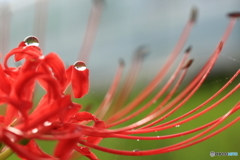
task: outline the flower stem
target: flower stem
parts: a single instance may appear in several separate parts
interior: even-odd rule
[[[11,148],[9,148],[4,151],[5,152],[0,153],[0,160],[5,160],[11,156],[14,152]],[[31,139],[22,139],[19,143],[23,145],[27,145],[30,140]],[[4,146],[3,144],[2,146]]]
[[[4,152],[3,151],[0,155],[0,160],[4,160],[8,158],[14,153],[11,148],[6,149]]]

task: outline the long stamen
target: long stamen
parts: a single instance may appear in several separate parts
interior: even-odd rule
[[[240,120],[240,117],[238,117],[232,121],[225,126],[224,126],[216,131],[200,139],[195,141],[179,147],[174,148],[171,150],[167,150],[170,151],[177,150],[185,148],[201,142],[210,138],[225,130],[229,127],[231,126]]]
[[[222,122],[235,110],[239,109],[240,105],[240,103],[237,104],[227,113],[223,116],[222,116],[218,122],[214,124],[210,127],[204,131],[186,140],[171,146],[165,147],[161,149],[163,151],[168,150],[169,147],[169,149],[172,148],[179,146],[180,146],[187,143],[192,141],[202,136],[215,128]],[[160,153],[162,153],[161,151]],[[166,152],[162,152],[164,153]]]
[[[112,123],[106,127],[109,128],[113,126],[115,126],[128,120],[138,115],[145,110],[151,106],[154,102],[155,101],[158,99],[164,94],[174,81],[181,70],[183,65],[185,62],[188,56],[188,54],[190,51],[190,49],[187,49],[185,54],[182,60],[177,68],[164,87],[159,91],[157,95],[156,95],[145,105],[139,109],[139,110],[132,114],[116,122]]]
[[[131,139],[148,140],[157,140],[173,138],[181,136],[190,134],[206,128],[214,124],[220,120],[222,118],[220,117],[215,120],[204,125],[190,130],[174,134],[170,135],[158,136],[148,136],[150,137],[142,136],[128,136],[131,134],[136,134],[134,133],[115,134],[110,134],[105,138],[115,138],[113,137],[118,138]],[[231,114],[235,113],[237,110],[236,108]],[[65,138],[61,136],[59,137],[57,138]],[[74,136],[76,135],[71,135]],[[41,137],[44,138],[46,137]],[[70,134],[69,136],[71,136]],[[127,134],[129,135],[126,135]]]
[[[104,99],[100,105],[97,110],[94,114],[95,115],[100,119],[104,119],[103,118],[108,110],[111,104],[116,92],[117,87],[119,83],[120,79],[121,78],[124,66],[124,62],[121,60],[119,64],[119,67],[116,74],[111,86],[108,91]]]
[[[179,107],[183,105],[187,100],[191,98],[191,97],[197,90],[201,85],[210,71],[214,64],[222,48],[222,44],[221,42],[215,51],[213,55],[215,55],[211,61],[207,61],[210,62],[204,66],[209,66],[209,68],[205,71],[204,75],[198,74],[189,86],[179,95],[169,104],[166,106],[161,110],[157,112],[153,115],[148,116],[145,118],[127,127],[124,128],[126,129],[135,128],[148,122],[152,120],[165,112],[169,109],[173,107],[177,102],[183,99],[185,99],[180,103]],[[189,91],[191,91],[191,94],[189,94]],[[201,79],[199,83],[199,81],[200,77]],[[197,87],[196,85],[197,83]],[[186,96],[187,94],[187,98]]]
[[[223,121],[231,114],[240,107],[239,102],[237,105],[226,114],[220,118],[218,122],[213,125],[206,130],[198,134],[193,137],[179,143],[169,146],[157,149],[142,151],[134,152],[130,151],[116,150],[103,147],[92,144],[81,140],[78,142],[86,146],[99,150],[115,154],[124,155],[135,156],[152,155],[169,152],[175,150],[183,148],[185,144],[190,145],[194,145],[192,144],[198,143],[204,140],[205,139],[212,137],[212,136],[217,134],[226,129],[232,125],[240,120],[240,117],[239,117],[235,119],[231,122],[225,126],[211,134],[199,140],[192,143],[190,142],[202,136],[210,131],[216,127]]]
[[[1,56],[0,58],[2,62],[2,58],[1,57],[5,57],[4,56],[7,52],[9,45],[10,30],[8,29],[10,29],[11,19],[11,14],[10,9],[9,2],[2,2],[4,3],[1,7],[1,25],[2,23],[1,29],[0,50],[1,48],[0,52],[0,56]]]
[[[238,70],[230,80],[219,90],[212,96],[207,100],[197,107],[185,114],[176,118],[176,119],[169,121],[163,124],[158,125],[157,127],[166,126],[164,125],[170,124],[179,120],[193,113],[198,110],[204,106],[212,100],[218,95],[226,89],[226,87],[230,85],[238,75],[240,72],[240,70]],[[145,126],[142,128],[146,128],[151,126],[155,124],[160,122],[161,121],[158,121],[154,122],[150,125]]]
[[[188,67],[184,70],[176,84],[170,92],[158,106],[159,107],[156,107],[154,111],[153,111],[148,115],[152,115],[153,114],[163,107],[173,95],[176,92],[177,88],[178,88],[185,77],[187,73],[188,69],[189,66],[185,66]],[[160,119],[158,120],[153,122],[141,128],[145,128],[152,127],[150,126],[157,124],[155,123],[160,123],[157,121],[160,121]],[[188,64],[187,62],[187,65],[192,65],[189,63],[192,63],[191,59]]]
[[[90,15],[88,23],[87,28],[82,45],[78,59],[80,60],[80,59],[86,63],[87,63],[91,49],[95,39],[100,20],[103,7],[103,0],[94,0]]]
[[[230,96],[236,91],[239,89],[240,85],[237,85],[236,87],[231,90],[228,94],[223,97],[215,103],[209,107],[202,111],[194,115],[193,116],[176,123],[166,126],[161,127],[155,126],[157,127],[148,128],[140,130],[141,129],[132,131],[126,131],[129,133],[135,133],[135,134],[152,132],[170,128],[175,127],[177,125],[179,125],[194,119],[205,113],[206,113],[212,109],[217,106],[222,102],[228,98]],[[181,104],[180,105],[173,109],[171,112],[173,112],[178,109],[178,108]],[[161,119],[162,121],[162,118]]]
[[[163,107],[173,95],[176,91],[184,79],[187,73],[188,69],[188,68],[191,64],[193,61],[192,59],[188,61],[186,65],[187,65],[185,69],[184,68],[183,72],[180,76],[180,77],[177,82],[173,88],[170,92],[158,106],[158,107],[155,108],[155,109],[151,114]]]
[[[177,98],[172,102],[173,104],[180,100],[180,99],[184,97],[184,95],[186,95],[188,91],[190,91],[197,82],[201,77],[204,73],[204,69],[205,71],[206,69],[210,63],[213,65],[215,63],[216,59],[218,56],[222,48],[224,43],[222,42],[225,42],[229,36],[233,28],[236,21],[236,17],[232,17],[223,36],[221,42],[217,48],[217,50],[215,52],[210,58],[202,69],[194,79],[184,91],[178,96],[180,98]],[[213,61],[212,63],[209,61]],[[207,76],[206,74],[205,76]]]
[[[41,47],[44,51],[45,43],[45,38],[47,19],[48,10],[46,9],[48,4],[48,0],[34,0],[36,1],[35,6],[36,4],[35,8],[36,6],[35,14],[34,31],[34,35],[35,35],[40,39],[41,43]]]
[[[117,120],[127,113],[128,113],[131,111],[141,103],[155,88],[161,81],[164,77],[170,68],[180,52],[186,41],[189,35],[194,23],[195,22],[197,10],[195,9],[193,9],[191,18],[190,18],[185,27],[180,38],[175,47],[164,66],[162,68],[157,75],[143,91],[138,95],[136,99],[135,99],[128,105],[118,112],[118,114],[117,114],[108,121],[110,121],[112,122]],[[195,18],[193,18],[194,16]]]
[[[127,99],[127,98],[131,92],[131,91],[133,87],[137,77],[142,65],[143,59],[148,53],[148,51],[146,47],[144,46],[140,46],[135,53],[134,58],[133,56],[132,64],[128,73],[127,78],[124,83],[122,88],[119,94],[119,95],[112,105],[113,107],[114,105],[113,112],[114,112],[118,111],[120,107],[123,107],[123,105]]]

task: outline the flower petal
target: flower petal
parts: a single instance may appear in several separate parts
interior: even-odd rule
[[[74,148],[78,142],[78,139],[80,138],[72,138],[74,139],[60,140],[55,149],[54,156],[55,156],[61,159],[66,160],[70,158],[71,154],[74,149]]]
[[[73,66],[71,66],[72,70],[71,78],[72,86],[73,91],[75,99],[76,98],[80,98],[84,96],[84,95],[88,93],[89,85],[89,70],[87,68],[84,70],[79,70],[77,69]]]
[[[83,155],[87,157],[91,160],[99,160],[96,155],[92,152],[91,152],[89,148],[80,146],[75,146],[75,148],[74,149]]]
[[[71,118],[75,116],[75,114],[77,114],[81,107],[82,106],[76,103],[73,103],[73,105],[69,106],[63,111],[62,112],[60,115],[59,119],[64,123],[68,122]]]
[[[46,56],[45,57],[43,60],[43,62],[51,68],[53,73],[54,73],[54,75],[59,82],[60,82],[61,86],[65,86],[65,83],[67,83],[67,76],[65,72],[65,66],[63,62],[59,56],[55,53],[51,52],[53,53],[50,53]]]

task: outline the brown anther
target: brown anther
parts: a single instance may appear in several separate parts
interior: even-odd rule
[[[142,46],[138,47],[135,53],[134,59],[139,59],[140,60],[146,57],[146,54],[147,56],[149,54],[149,50],[147,46],[145,45],[140,45]]]
[[[221,51],[224,43],[222,42],[224,41],[221,41],[218,46],[219,51]]]
[[[119,65],[121,66],[125,66],[125,63],[123,59],[121,57],[119,60]]]
[[[239,18],[240,16],[240,12],[232,12],[228,14],[228,17],[233,18]]]
[[[197,7],[193,7],[191,11],[190,19],[190,23],[191,22],[195,23],[197,19],[198,11]]]
[[[190,46],[186,49],[185,53],[189,53],[192,49],[192,47]]]
[[[183,69],[189,68],[192,64],[194,60],[193,59],[189,59],[191,60],[188,60],[182,68]]]

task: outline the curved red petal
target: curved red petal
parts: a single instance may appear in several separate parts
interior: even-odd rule
[[[64,123],[68,122],[71,118],[75,116],[81,108],[81,105],[74,103],[72,105],[67,107],[60,115],[59,119]]]
[[[89,120],[95,121],[95,116],[94,116],[90,113],[83,111],[85,112],[80,112],[75,115],[72,119],[73,123],[79,123],[83,121],[91,121]]]
[[[84,96],[84,95],[88,93],[89,87],[89,71],[90,70],[86,69],[82,71],[77,70],[76,68],[72,66],[72,75],[71,79],[73,92],[75,98],[80,98]]]
[[[59,56],[55,53],[52,52],[46,56],[45,57],[43,60],[43,62],[49,66],[52,70],[53,73],[56,78],[60,82],[61,86],[65,86],[65,83],[67,83],[67,76],[65,72],[65,66],[63,62]]]
[[[80,146],[75,146],[75,148],[74,149],[83,155],[87,157],[91,160],[99,160],[96,155],[92,152],[91,152],[89,148]]]

